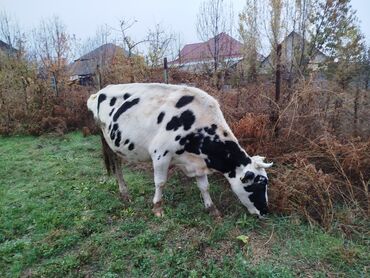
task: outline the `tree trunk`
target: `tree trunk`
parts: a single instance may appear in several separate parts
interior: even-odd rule
[[[278,138],[279,132],[279,122],[278,124],[279,118],[279,104],[281,89],[281,52],[282,48],[281,44],[278,44],[277,47],[276,67],[275,76],[275,104],[272,110],[271,120],[274,125],[274,136]]]
[[[353,136],[356,137],[358,136],[358,111],[360,91],[359,86],[356,86],[356,88],[354,100],[354,112],[353,125]]]

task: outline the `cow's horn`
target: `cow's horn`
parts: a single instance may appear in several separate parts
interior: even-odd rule
[[[269,168],[273,165],[272,161],[271,163],[268,163],[264,162],[265,157],[259,156],[253,156],[253,158],[255,165],[256,168]]]

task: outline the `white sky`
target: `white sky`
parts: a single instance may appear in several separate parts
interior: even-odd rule
[[[146,36],[148,29],[153,28],[155,24],[161,24],[171,31],[180,34],[182,44],[193,43],[199,41],[196,30],[196,18],[201,0],[61,0],[57,1],[53,0],[0,0],[0,11],[3,10],[9,15],[16,18],[22,29],[28,31],[39,24],[40,20],[49,18],[56,14],[67,27],[69,33],[74,34],[83,40],[89,37],[93,37],[98,26],[106,24],[110,26],[118,27],[120,18],[135,19],[138,21],[130,30],[128,34],[135,40],[141,40]],[[367,44],[370,45],[370,0],[352,0],[353,7],[358,11],[357,14],[361,22],[361,28],[366,37]],[[230,0],[236,14],[242,10],[245,0]]]

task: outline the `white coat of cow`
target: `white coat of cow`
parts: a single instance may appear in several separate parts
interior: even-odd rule
[[[89,97],[87,104],[88,108],[92,113],[103,134],[103,144],[109,147],[111,155],[116,155],[130,161],[153,161],[155,192],[153,200],[154,205],[153,212],[158,216],[163,215],[162,202],[162,190],[167,178],[168,169],[171,164],[179,167],[188,177],[195,177],[206,207],[214,215],[220,214],[214,205],[208,191],[209,186],[207,175],[215,171],[221,172],[229,182],[233,191],[251,214],[264,215],[267,211],[267,175],[265,169],[273,164],[263,162],[264,157],[256,156],[250,157],[240,146],[224,118],[217,101],[212,97],[200,89],[186,86],[157,84],[133,84],[110,85]],[[128,193],[119,163],[115,163],[115,170],[121,194],[127,199]]]

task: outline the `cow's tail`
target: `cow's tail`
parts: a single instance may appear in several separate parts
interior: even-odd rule
[[[110,148],[103,135],[101,131],[100,134],[102,144],[103,156],[106,168],[107,171],[109,175],[113,173],[115,175],[117,166],[116,168],[117,163],[120,163],[120,159],[117,154],[113,152],[111,148]]]

